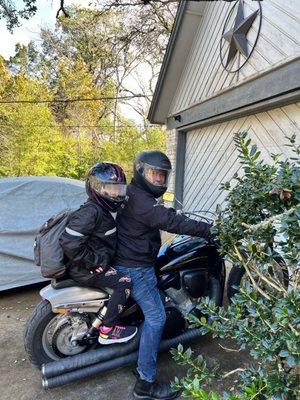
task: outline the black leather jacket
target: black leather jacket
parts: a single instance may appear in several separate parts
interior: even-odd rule
[[[114,218],[109,211],[105,210],[93,200],[89,200],[76,211],[72,215],[67,226],[60,239],[60,243],[63,249],[65,254],[69,260],[68,267],[70,276],[77,272],[88,273],[100,266],[105,269],[109,266],[115,251],[116,243],[116,223]]]
[[[154,196],[139,187],[133,182],[128,187],[128,200],[123,210],[118,212],[117,221],[117,243],[116,254],[114,261],[114,265],[135,266],[152,266],[155,262],[161,243],[160,230],[164,230],[171,233],[184,234],[203,237],[209,239],[211,235],[210,232],[210,225],[203,222],[198,222],[176,213],[173,209],[169,209],[158,203]]]

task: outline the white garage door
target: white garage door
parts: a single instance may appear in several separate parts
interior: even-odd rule
[[[230,180],[237,171],[241,172],[241,167],[233,139],[235,132],[248,131],[253,143],[256,143],[261,151],[261,158],[265,160],[271,160],[271,153],[281,153],[283,158],[291,154],[290,148],[285,146],[288,140],[284,137],[298,132],[298,140],[300,129],[300,103],[258,114],[187,132],[184,179],[183,200],[183,210],[206,210],[215,211],[216,204],[223,204],[227,192],[220,190],[220,184]]]

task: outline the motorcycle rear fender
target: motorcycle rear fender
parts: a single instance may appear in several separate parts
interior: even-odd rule
[[[76,286],[59,289],[54,289],[50,284],[40,291],[41,297],[49,301],[53,309],[61,307],[72,308],[72,307],[89,308],[89,306],[93,308],[97,307],[99,308],[103,303],[103,301],[107,300],[109,297],[107,293],[99,289],[90,288],[86,287],[78,287]]]

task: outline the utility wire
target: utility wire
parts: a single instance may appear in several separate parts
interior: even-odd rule
[[[122,96],[110,97],[88,98],[67,99],[45,100],[0,100],[0,104],[30,104],[49,103],[65,103],[76,102],[93,101],[114,100],[127,100],[135,98],[145,98],[153,96],[154,95],[151,94],[147,95],[142,95]]]
[[[62,125],[64,124],[58,125],[37,125],[33,124],[25,125],[17,125],[11,126],[3,124],[0,124],[0,127],[15,128],[35,127],[44,128],[66,128],[64,127],[71,128],[115,128],[111,125]],[[138,125],[118,125],[118,128],[143,128],[154,127],[157,125],[151,124],[145,126],[141,124],[136,124]]]

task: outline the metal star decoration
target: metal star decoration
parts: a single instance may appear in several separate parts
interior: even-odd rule
[[[229,50],[226,64],[225,69],[230,62],[235,56],[237,52],[241,53],[246,57],[248,57],[249,53],[248,49],[247,34],[251,27],[259,11],[257,10],[244,19],[243,1],[240,0],[238,6],[237,14],[235,20],[233,28],[227,32],[223,34],[222,38],[229,42]]]

